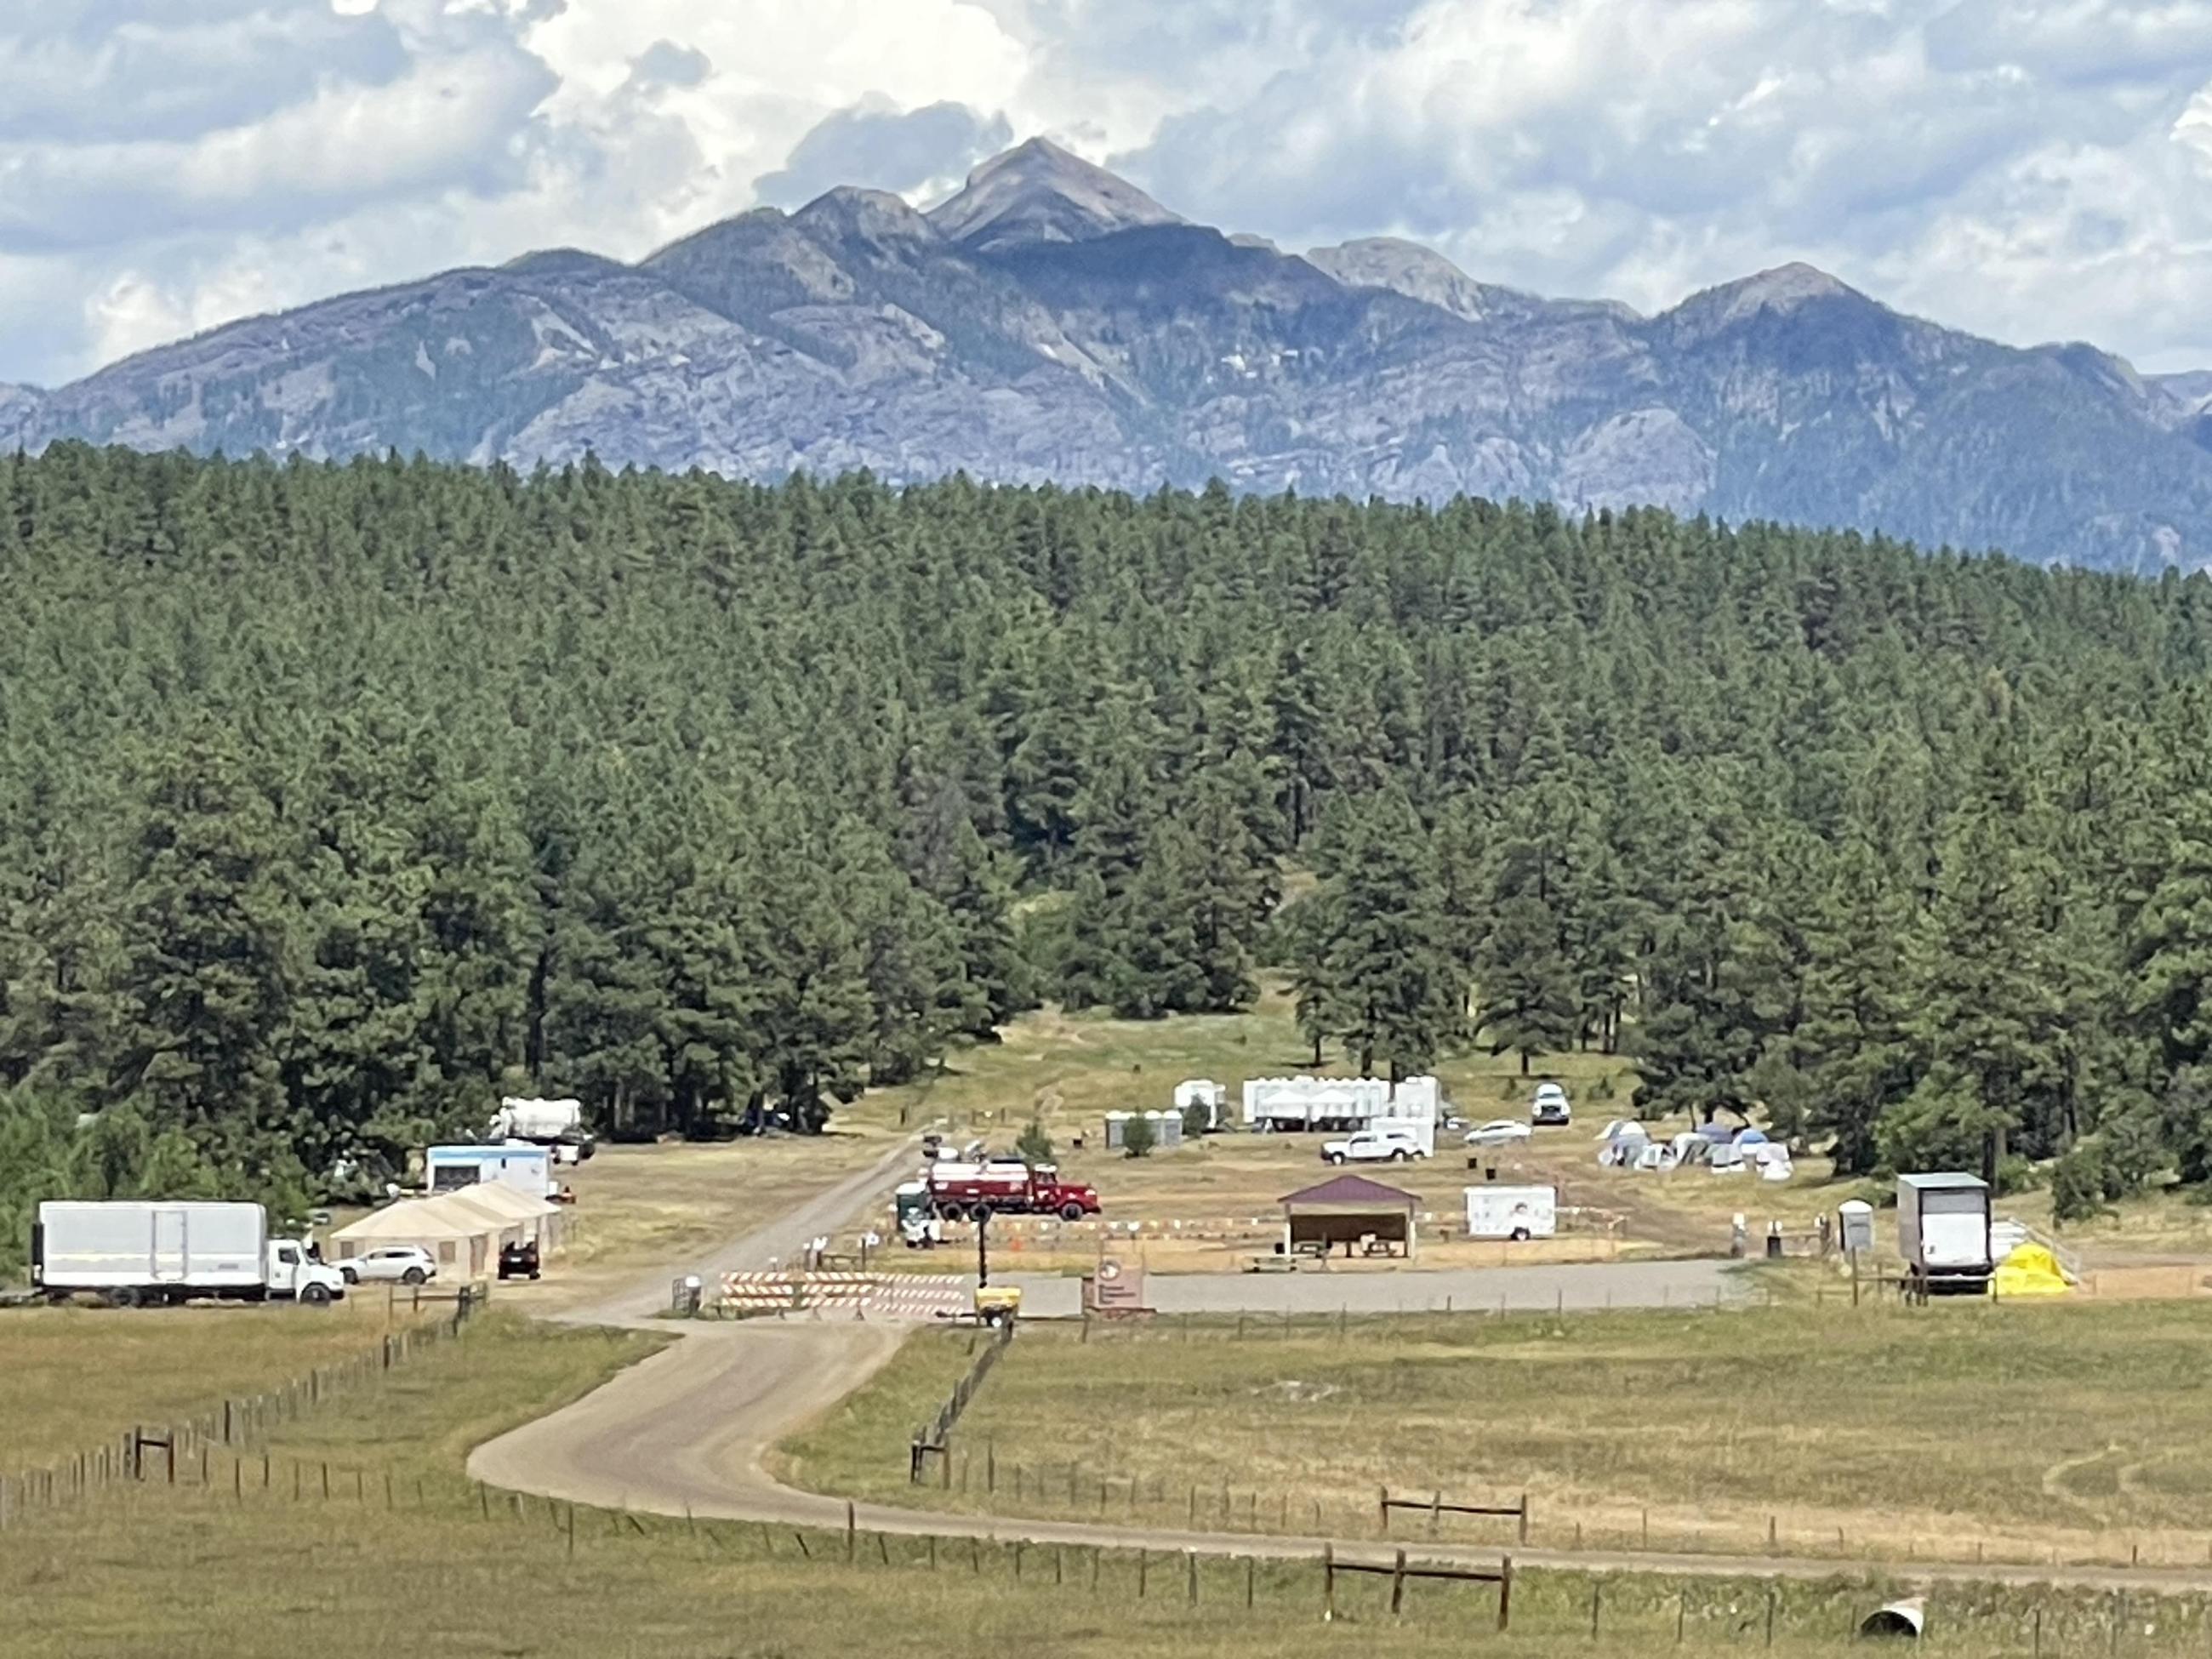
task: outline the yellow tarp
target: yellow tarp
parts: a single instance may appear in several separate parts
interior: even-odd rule
[[[2028,1243],[2017,1246],[1996,1267],[1995,1291],[1998,1298],[2066,1294],[2072,1289],[2049,1249],[2042,1245]]]

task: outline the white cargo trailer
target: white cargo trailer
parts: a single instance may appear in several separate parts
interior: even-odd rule
[[[1525,1240],[1555,1237],[1557,1220],[1556,1189],[1549,1186],[1487,1184],[1464,1188],[1468,1237],[1477,1239]]]
[[[1907,1263],[1911,1278],[1929,1292],[1984,1292],[1992,1273],[1990,1194],[1987,1184],[1976,1176],[1956,1172],[1900,1175],[1897,1196],[1899,1253]]]
[[[426,1184],[433,1194],[465,1189],[485,1182],[509,1186],[532,1198],[544,1200],[558,1190],[551,1175],[551,1152],[548,1148],[526,1143],[499,1146],[447,1146],[429,1147],[425,1153]]]
[[[584,1122],[582,1103],[575,1098],[503,1097],[501,1107],[488,1126],[488,1140],[518,1140],[556,1148],[559,1161],[569,1164],[592,1155],[595,1141]]]
[[[337,1272],[315,1261],[301,1240],[269,1237],[266,1212],[260,1205],[245,1202],[112,1200],[43,1202],[38,1209],[32,1240],[32,1283],[55,1301],[89,1291],[118,1306],[174,1303],[201,1297],[246,1300],[295,1297],[304,1302],[324,1303],[344,1295],[344,1282]]]

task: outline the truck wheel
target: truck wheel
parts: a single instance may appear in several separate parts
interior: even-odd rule
[[[299,1300],[307,1306],[326,1306],[331,1301],[331,1293],[329,1286],[319,1283],[308,1285],[299,1291]]]
[[[992,1206],[983,1203],[978,1203],[973,1206],[970,1214],[973,1220],[979,1225],[987,1224],[994,1213]]]
[[[410,1285],[418,1285],[425,1281],[426,1275],[420,1267],[410,1267],[403,1273],[402,1279],[403,1282]],[[352,1281],[352,1275],[348,1274],[349,1282]]]
[[[340,1270],[341,1275],[345,1283],[349,1286],[356,1285],[359,1282],[357,1271],[350,1267],[342,1267]]]
[[[1332,1165],[1341,1166],[1346,1162],[1345,1155],[1341,1153],[1331,1153],[1327,1156],[1327,1162]]]
[[[940,1202],[937,1206],[937,1213],[941,1220],[957,1224],[965,1219],[965,1211],[963,1206],[956,1202]]]
[[[110,1288],[105,1293],[105,1299],[109,1306],[118,1309],[131,1309],[138,1306],[140,1302],[139,1291],[134,1286],[122,1285]]]
[[[1515,1242],[1526,1242],[1530,1239],[1531,1235],[1527,1228],[1516,1228],[1510,1234],[1511,1240]]]
[[[1408,1154],[1402,1149],[1394,1150],[1391,1155],[1392,1163],[1402,1164],[1407,1161]]]
[[[1072,1202],[1063,1204],[1059,1212],[1061,1220],[1072,1223],[1080,1220],[1085,1212],[1081,1204]]]

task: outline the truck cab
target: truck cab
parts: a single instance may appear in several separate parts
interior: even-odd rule
[[[266,1243],[265,1292],[271,1297],[295,1299],[307,1305],[320,1305],[344,1297],[345,1282],[338,1271],[322,1263],[310,1246],[302,1240],[275,1237]]]

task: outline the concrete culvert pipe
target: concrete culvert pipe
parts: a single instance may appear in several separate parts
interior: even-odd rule
[[[1863,1638],[1893,1638],[1917,1641],[1923,1633],[1925,1618],[1924,1597],[1913,1597],[1887,1603],[1867,1616],[1860,1624],[1857,1633]]]

